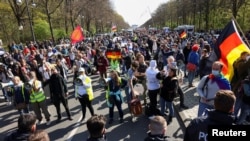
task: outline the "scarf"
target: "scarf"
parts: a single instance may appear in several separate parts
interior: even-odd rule
[[[221,74],[218,76],[216,76],[212,74],[211,74],[208,76],[212,83],[216,82],[220,89],[227,90],[231,90],[231,87],[229,81]]]

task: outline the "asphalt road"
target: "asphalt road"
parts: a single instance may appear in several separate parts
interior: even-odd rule
[[[56,111],[54,105],[49,104],[49,109],[51,116],[52,123],[48,127],[45,123],[41,125],[37,125],[37,129],[45,129],[49,134],[51,141],[84,141],[87,139],[88,135],[86,124],[79,122],[82,116],[80,115],[82,114],[80,105],[79,101],[76,101],[73,95],[72,78],[72,73],[70,73],[68,83],[69,91],[71,94],[69,97],[69,107],[72,114],[73,121],[68,121],[63,105],[61,105],[62,117],[62,122],[56,123],[57,116]],[[146,116],[142,115],[135,118],[137,119],[133,122],[130,114],[128,111],[126,100],[122,107],[124,110],[124,123],[120,124],[118,118],[119,117],[116,107],[114,115],[115,120],[114,123],[110,125],[108,123],[106,126],[107,129],[106,134],[109,141],[142,141],[147,135],[149,120]],[[0,140],[3,140],[3,138],[7,133],[12,131],[16,129],[17,125],[17,120],[19,115],[17,111],[11,106],[6,106],[5,102],[1,98],[0,105]],[[93,101],[93,106],[96,114],[100,114],[104,115],[108,118],[108,108],[105,99],[105,93],[104,89],[99,86],[98,79],[99,79],[98,75],[91,76],[95,99]],[[173,122],[168,126],[166,135],[171,137],[178,141],[183,140],[183,133],[185,129],[183,122],[176,113],[176,117],[173,118]],[[90,118],[90,113],[87,108],[86,119]],[[141,84],[137,87],[135,87],[138,91],[142,90]],[[124,99],[126,99],[125,95],[123,90]],[[49,99],[47,102],[49,103]]]

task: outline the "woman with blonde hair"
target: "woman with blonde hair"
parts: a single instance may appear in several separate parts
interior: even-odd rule
[[[47,123],[47,125],[49,125],[51,121],[50,120],[50,114],[48,110],[48,108],[46,102],[46,97],[43,90],[41,81],[37,80],[37,79],[36,75],[34,71],[31,71],[30,74],[31,79],[29,83],[31,84],[32,88],[30,94],[30,101],[32,108],[34,111],[38,120],[39,120],[39,124],[42,124],[42,113],[44,113]]]
[[[115,104],[117,108],[119,113],[120,119],[120,123],[124,122],[123,121],[123,114],[124,116],[122,109],[123,97],[121,93],[121,88],[124,88],[127,84],[127,82],[119,77],[117,72],[113,70],[110,73],[110,80],[108,80],[107,85],[106,97],[109,108],[109,124],[112,124],[113,122],[113,118],[114,108]]]

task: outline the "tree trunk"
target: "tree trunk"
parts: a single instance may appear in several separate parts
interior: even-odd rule
[[[208,31],[209,29],[209,19],[210,9],[209,4],[209,0],[206,0],[205,3],[206,6],[205,11],[205,30]]]
[[[68,19],[69,5],[68,7],[69,1],[67,0],[65,0],[65,9],[66,9],[65,13],[65,17],[64,21],[65,25],[64,24],[65,27],[65,31],[67,35],[68,33]]]
[[[48,20],[50,28],[51,35],[53,43],[55,41],[54,38],[53,30],[52,26],[51,19],[50,15],[48,15]]]

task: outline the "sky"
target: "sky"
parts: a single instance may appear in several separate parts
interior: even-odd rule
[[[113,4],[115,11],[119,14],[124,18],[125,22],[129,23],[130,27],[132,25],[137,25],[139,26],[143,24],[148,20],[151,18],[151,13],[153,13],[158,7],[160,5],[163,3],[165,3],[169,0],[111,0],[111,1]]]

